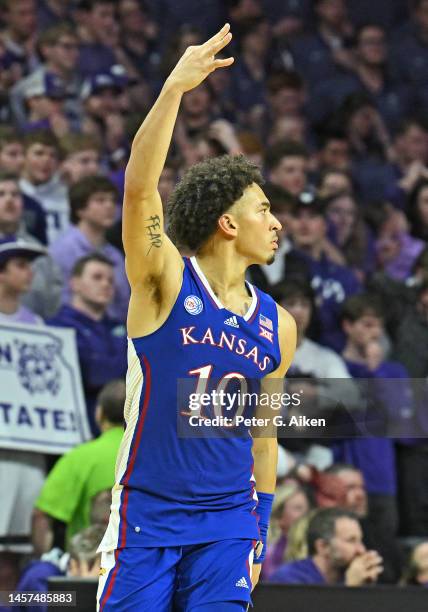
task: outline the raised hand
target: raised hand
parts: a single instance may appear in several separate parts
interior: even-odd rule
[[[192,46],[188,47],[168,78],[168,82],[172,83],[182,94],[196,87],[212,72],[217,69],[230,66],[233,62],[235,58],[231,57],[224,59],[216,59],[215,57],[231,40],[230,25],[226,24],[220,31],[202,45]]]

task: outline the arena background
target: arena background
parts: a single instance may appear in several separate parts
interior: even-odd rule
[[[316,508],[343,507],[357,514],[367,547],[381,554],[384,570],[370,587],[377,610],[394,610],[394,589],[411,610],[422,612],[421,594],[414,589],[428,587],[428,464],[426,382],[428,368],[428,0],[75,0],[0,0],[0,416],[0,591],[46,591],[48,577],[92,578],[93,597],[98,569],[96,549],[107,520],[114,462],[122,431],[123,380],[126,370],[126,312],[129,290],[125,275],[120,218],[125,169],[133,136],[185,48],[202,43],[226,22],[231,23],[233,66],[213,73],[200,87],[185,94],[159,189],[164,204],[186,169],[209,156],[243,154],[262,168],[272,209],[284,226],[275,265],[250,269],[249,279],[288,309],[296,319],[300,341],[289,379],[304,379],[315,413],[331,414],[339,404],[355,411],[363,407],[350,391],[354,379],[362,379],[372,404],[385,410],[398,428],[357,439],[301,435],[281,438],[277,493],[271,524],[268,558],[261,580],[281,582],[283,564],[309,557],[305,533]],[[291,609],[286,590],[262,591],[255,609]],[[67,373],[48,347],[53,337],[67,344]],[[359,595],[341,586],[342,605],[366,605],[363,589]],[[320,592],[318,609],[335,610],[334,602]],[[42,352],[34,338],[50,337]],[[18,399],[11,379],[21,386]],[[64,328],[74,329],[75,337],[68,336]],[[299,608],[314,609],[309,600]]]

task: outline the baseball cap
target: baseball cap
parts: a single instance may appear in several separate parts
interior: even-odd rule
[[[85,99],[104,89],[113,89],[119,91],[125,89],[128,85],[134,83],[127,74],[125,68],[119,64],[114,65],[107,71],[96,73],[88,78],[83,84],[81,96]]]
[[[325,210],[325,200],[310,190],[305,190],[299,194],[299,195],[296,199],[295,207],[293,212],[295,215],[304,210],[308,211],[316,215],[323,215]]]
[[[8,236],[8,237],[0,239],[0,264],[4,263],[12,257],[23,257],[27,259],[32,260],[40,256],[47,254],[46,248],[40,245],[34,244],[18,239],[14,236]]]
[[[65,99],[68,95],[65,86],[61,78],[51,73],[45,73],[41,79],[31,80],[25,86],[23,90],[23,96],[25,100],[33,97],[44,96],[56,99]]]

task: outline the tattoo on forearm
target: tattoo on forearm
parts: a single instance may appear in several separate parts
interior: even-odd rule
[[[148,255],[153,247],[160,248],[162,244],[162,236],[160,232],[161,224],[159,215],[153,215],[146,220],[146,226],[147,234],[149,238],[150,242],[150,246],[147,255]]]

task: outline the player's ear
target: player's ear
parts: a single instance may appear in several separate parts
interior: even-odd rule
[[[236,236],[238,227],[238,225],[233,215],[228,214],[224,214],[219,218],[218,223],[220,229],[226,236],[231,238]]]

